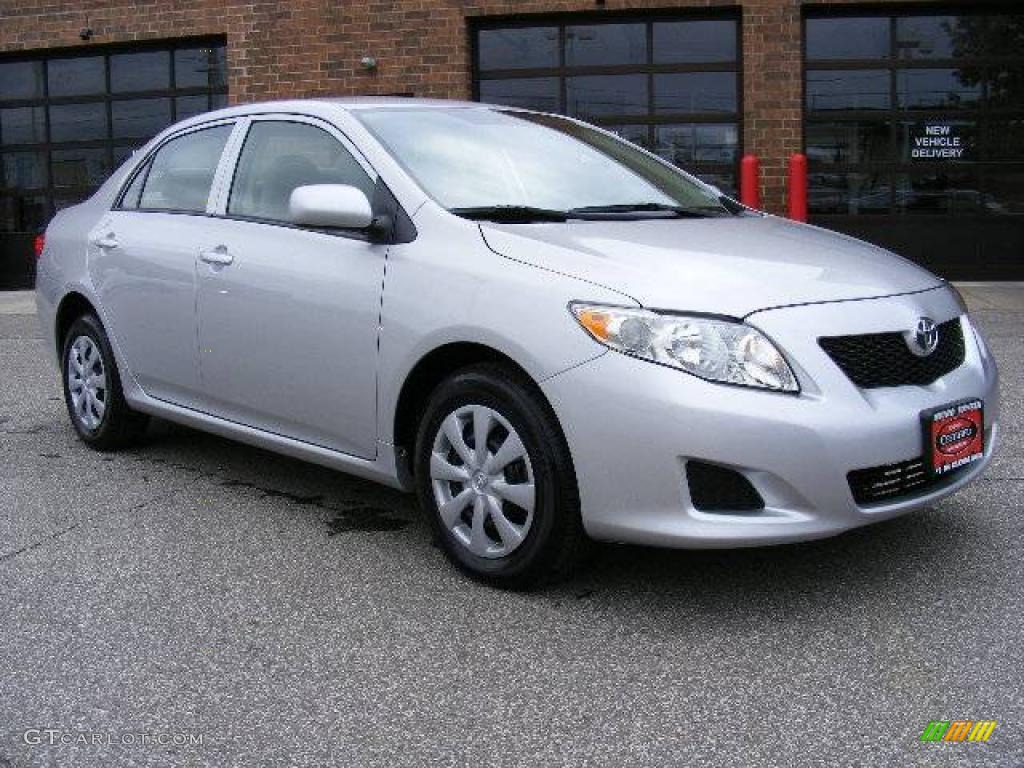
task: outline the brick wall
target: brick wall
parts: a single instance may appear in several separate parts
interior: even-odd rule
[[[624,9],[717,8],[742,6],[744,51],[743,58],[744,150],[761,156],[763,172],[762,200],[771,211],[784,209],[786,158],[801,148],[801,0],[608,0],[600,7],[595,0],[482,0],[476,3],[453,0],[366,0],[357,3],[334,0],[293,0],[286,2],[219,0],[110,2],[102,0],[24,0],[3,3],[0,13],[0,52],[82,45],[78,31],[87,24],[95,31],[91,44],[214,34],[227,35],[230,100],[235,103],[266,98],[411,92],[418,96],[469,98],[471,86],[467,16],[585,11],[610,14]],[[379,59],[379,68],[370,73],[358,64],[368,54]]]

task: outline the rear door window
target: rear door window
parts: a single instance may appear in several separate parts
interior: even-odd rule
[[[296,187],[315,184],[343,184],[357,187],[371,199],[375,182],[340,141],[323,129],[306,123],[282,121],[257,121],[252,124],[239,158],[227,211],[229,215],[279,222],[288,222],[290,195]]]
[[[170,140],[159,149],[150,162],[149,168],[142,173],[145,177],[138,203],[139,209],[202,213],[206,211],[212,184],[221,155],[234,126],[226,124],[192,132]],[[133,182],[124,199],[125,207],[130,207]]]

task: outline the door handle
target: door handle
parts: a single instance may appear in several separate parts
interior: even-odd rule
[[[219,246],[211,250],[201,250],[199,256],[201,260],[207,263],[215,265],[230,265],[233,261],[233,257],[224,246]]]
[[[112,232],[105,235],[92,239],[92,243],[97,247],[104,250],[117,248],[119,243],[115,235]]]

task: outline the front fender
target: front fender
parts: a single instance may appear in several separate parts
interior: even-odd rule
[[[485,346],[511,359],[538,383],[601,355],[607,350],[579,328],[567,305],[575,300],[631,305],[637,305],[629,297],[593,283],[507,258],[487,248],[478,226],[428,204],[427,221],[416,220],[420,235],[414,242],[395,246],[389,250],[382,305],[378,366],[378,434],[382,442],[393,443],[395,411],[402,388],[411,371],[426,355],[447,344],[468,342]]]

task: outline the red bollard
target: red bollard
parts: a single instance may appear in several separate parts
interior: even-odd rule
[[[793,154],[789,161],[789,180],[788,213],[790,219],[801,222],[806,222],[808,217],[808,169],[806,156],[802,154]]]
[[[748,154],[742,157],[741,162],[740,185],[740,195],[742,204],[753,209],[760,209],[760,184],[759,161],[756,155]]]

